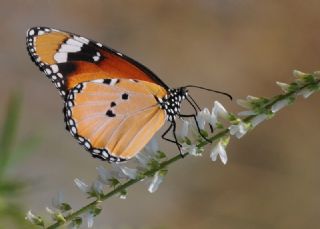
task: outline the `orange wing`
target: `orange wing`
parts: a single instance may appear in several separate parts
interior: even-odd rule
[[[74,34],[45,27],[35,27],[28,30],[27,35],[27,49],[32,59],[39,67],[52,81],[59,90],[60,94],[65,97],[68,91],[79,83],[96,79],[107,78],[132,79],[141,80],[157,84],[168,90],[168,86],[151,71],[141,64],[123,54],[94,41],[88,39]]]
[[[103,160],[114,161],[121,161],[129,159],[138,153],[148,142],[152,137],[163,125],[166,119],[166,114],[164,110],[160,108],[156,98],[163,98],[167,93],[164,88],[156,84],[144,81],[123,79],[100,79],[81,83],[69,91],[65,104],[65,116],[68,127],[72,135],[94,156]]]

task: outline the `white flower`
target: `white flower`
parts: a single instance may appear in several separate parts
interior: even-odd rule
[[[288,84],[277,81],[276,84],[281,88],[283,92],[287,93],[289,89],[290,85]]]
[[[242,121],[239,122],[239,123],[235,125],[231,125],[229,128],[231,136],[232,135],[234,135],[239,139],[245,135],[249,129],[249,125],[245,123]]]
[[[97,195],[103,194],[103,183],[99,180],[95,180],[90,186],[85,183],[79,179],[77,177],[74,181],[77,187],[83,192],[94,196],[99,196]]]
[[[151,158],[143,152],[139,152],[135,157],[140,164],[144,167],[146,167],[148,164]]]
[[[286,106],[290,103],[290,100],[288,99],[283,99],[279,101],[272,105],[271,110],[274,114],[276,112],[278,111]]]
[[[250,122],[253,128],[255,127],[268,118],[268,115],[264,114],[259,114],[261,115],[258,115],[252,118]]]
[[[79,179],[77,177],[74,181],[76,185],[82,192],[86,193],[90,192],[90,189],[88,185]]]
[[[111,178],[112,180],[112,175],[110,171],[106,170],[103,166],[99,166],[98,168],[97,166],[98,176],[99,181],[106,185],[110,185],[112,183]]]
[[[94,223],[94,214],[90,211],[89,211],[86,216],[87,218],[87,226],[88,228],[92,228]]]
[[[205,127],[206,122],[209,120],[211,115],[208,109],[206,108],[203,109],[203,110],[198,113],[196,117],[199,128],[203,130]]]
[[[52,210],[51,208],[47,207],[46,206],[46,210],[51,216],[54,221],[62,222],[66,222],[65,218],[62,213],[58,210]]]
[[[260,98],[248,95],[246,98],[246,100],[240,99],[237,100],[237,104],[242,107],[248,109],[252,109],[252,102],[258,101]]]
[[[125,200],[127,197],[127,195],[125,194],[120,194],[119,198],[123,200]]]
[[[121,165],[120,168],[123,174],[124,174],[130,179],[136,179],[137,175],[138,175],[138,171],[137,169],[133,169],[125,166],[123,165]]]
[[[110,171],[112,177],[118,179],[124,179],[128,177],[123,173],[123,171],[121,169],[122,164],[117,164],[113,163],[112,165],[111,163],[112,169]]]
[[[156,156],[159,150],[159,146],[157,142],[155,137],[153,137],[143,149],[142,151],[135,156],[136,158],[144,167],[148,165],[149,161]]]
[[[54,197],[52,199],[52,206],[57,209],[60,209],[62,202],[63,204],[64,198],[62,192],[58,192],[58,194]]]
[[[25,219],[32,223],[32,224],[39,225],[43,226],[44,224],[43,220],[39,217],[35,215],[30,211],[32,210],[29,210],[26,215]]]
[[[220,139],[213,147],[211,151],[210,156],[212,160],[212,161],[216,161],[219,154],[219,156],[223,164],[226,164],[228,159],[227,156],[226,150],[225,149],[228,143],[229,139],[229,138],[225,139]]]
[[[189,127],[189,123],[190,125],[189,121],[185,120],[182,120],[182,128],[181,126],[180,131],[177,132],[177,138],[180,140],[178,141],[182,141],[186,136],[187,138]]]
[[[308,75],[308,74],[302,72],[298,70],[293,70],[293,76],[297,78],[302,78]]]
[[[217,101],[215,101],[212,110],[211,117],[211,121],[214,123],[209,123],[213,126],[215,126],[215,125],[217,121],[217,117],[221,117],[225,119],[228,119],[229,114],[225,108],[224,108],[222,104]]]
[[[156,172],[151,183],[150,184],[148,190],[150,193],[154,193],[159,187],[159,186],[163,181],[164,176],[160,174],[159,170],[158,172]]]
[[[159,150],[159,146],[155,137],[154,137],[146,144],[148,145],[146,145],[144,150],[148,153],[154,156]]]
[[[92,185],[91,187],[91,191],[93,191],[95,193],[101,195],[99,194],[103,194],[103,183],[98,180],[95,180]]]
[[[193,141],[198,138],[199,134],[199,131],[195,122],[193,121],[195,120],[193,120],[189,122],[189,131],[190,133],[188,137],[189,137],[191,141]]]
[[[307,98],[314,93],[314,90],[308,89],[309,88],[305,88],[299,92],[298,95],[302,95],[305,99]]]
[[[56,212],[48,207],[46,207],[46,211],[51,215],[53,216],[56,215]]]
[[[143,167],[146,167],[151,159],[155,157],[156,156],[158,151],[159,151],[159,147],[155,137],[154,136],[144,148],[142,151],[138,153],[135,157],[140,164],[142,164]]]
[[[31,211],[30,209],[27,213],[27,214],[25,218],[27,220],[31,222],[31,223],[35,223],[36,222],[34,221],[38,219],[38,217],[34,215]]]
[[[71,222],[68,226],[67,228],[70,229],[79,229],[82,222],[71,221]]]
[[[238,113],[239,116],[249,116],[256,115],[256,112],[255,112],[251,110],[246,110],[248,111],[243,111]]]
[[[197,149],[196,145],[189,145],[184,143],[183,145],[182,143],[181,152],[183,154],[184,154],[188,153],[193,156],[202,156],[201,152],[199,152],[198,147]]]

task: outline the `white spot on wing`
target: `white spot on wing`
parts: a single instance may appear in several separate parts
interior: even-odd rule
[[[103,83],[104,80],[102,79],[97,79],[95,80],[90,81],[92,82],[99,83]]]
[[[96,62],[99,61],[100,57],[98,56],[93,56],[93,60]]]
[[[76,40],[70,38],[70,39],[67,40],[66,44],[74,46],[82,47],[83,45],[84,44]]]
[[[84,144],[87,149],[90,149],[90,144],[87,142],[84,143]]]
[[[110,83],[111,86],[114,86],[117,82],[119,80],[115,79],[112,79]]]
[[[35,32],[32,28],[29,32],[29,35],[32,36],[33,36]]]
[[[51,65],[51,70],[52,68],[53,73],[57,73],[59,70],[58,66],[55,64],[53,65]]]
[[[59,52],[63,53],[64,52],[68,53],[69,52],[77,52],[81,51],[81,47],[77,46],[70,45],[66,44],[62,44],[60,50],[59,48]]]
[[[53,72],[48,68],[43,71],[48,75],[49,75]]]
[[[54,58],[57,63],[63,63],[67,62],[67,53],[59,53],[59,52],[55,54],[54,57]]]
[[[73,36],[74,39],[82,43],[87,44],[89,43],[89,40],[83,37]]]
[[[109,156],[106,151],[103,151],[102,154],[105,158],[108,158]]]
[[[76,134],[76,129],[77,128],[73,127],[72,126],[71,131],[73,134]]]

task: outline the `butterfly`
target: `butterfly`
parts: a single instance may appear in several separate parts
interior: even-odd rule
[[[28,52],[32,60],[52,82],[58,90],[64,101],[64,113],[66,128],[77,141],[94,157],[111,162],[119,162],[127,160],[135,156],[150,140],[159,129],[168,121],[170,124],[168,129],[163,133],[162,138],[176,144],[181,152],[181,144],[177,141],[176,130],[176,118],[190,117],[196,119],[197,112],[200,108],[188,93],[188,87],[198,87],[192,85],[176,88],[171,88],[146,67],[133,59],[113,49],[102,45],[102,44],[75,34],[46,27],[32,27],[27,32],[26,43]],[[195,110],[195,114],[185,115],[180,113],[181,103],[186,99]],[[171,129],[173,134],[173,139],[165,137]],[[201,133],[198,124],[197,125],[200,135]],[[222,92],[211,90],[220,93],[228,95]],[[210,89],[199,87],[206,90]]]

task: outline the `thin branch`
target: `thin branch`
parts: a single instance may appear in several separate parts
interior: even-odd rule
[[[153,176],[157,172],[165,168],[171,164],[183,158],[179,154],[159,164],[159,167],[150,169],[142,174],[144,175],[140,178],[130,180],[120,185],[111,191],[105,194],[100,196],[100,198],[90,203],[71,214],[65,217],[65,221],[57,222],[47,227],[47,229],[54,229],[66,223],[71,221],[77,217],[91,209],[99,204],[104,201],[115,195],[124,191],[129,187],[140,181],[147,176]],[[269,102],[265,104],[264,108],[269,109],[278,102],[282,100],[288,99],[302,91],[304,89],[310,87],[308,86],[313,86],[320,83],[319,78],[313,82],[309,82],[298,88],[289,92],[273,97]],[[215,135],[209,138],[211,142],[215,141],[229,134],[229,128],[225,128]],[[255,115],[249,116],[242,120],[245,122],[249,122],[259,114]],[[201,142],[196,146],[202,147],[208,144],[208,142]],[[189,153],[186,153],[185,156],[189,156]]]

